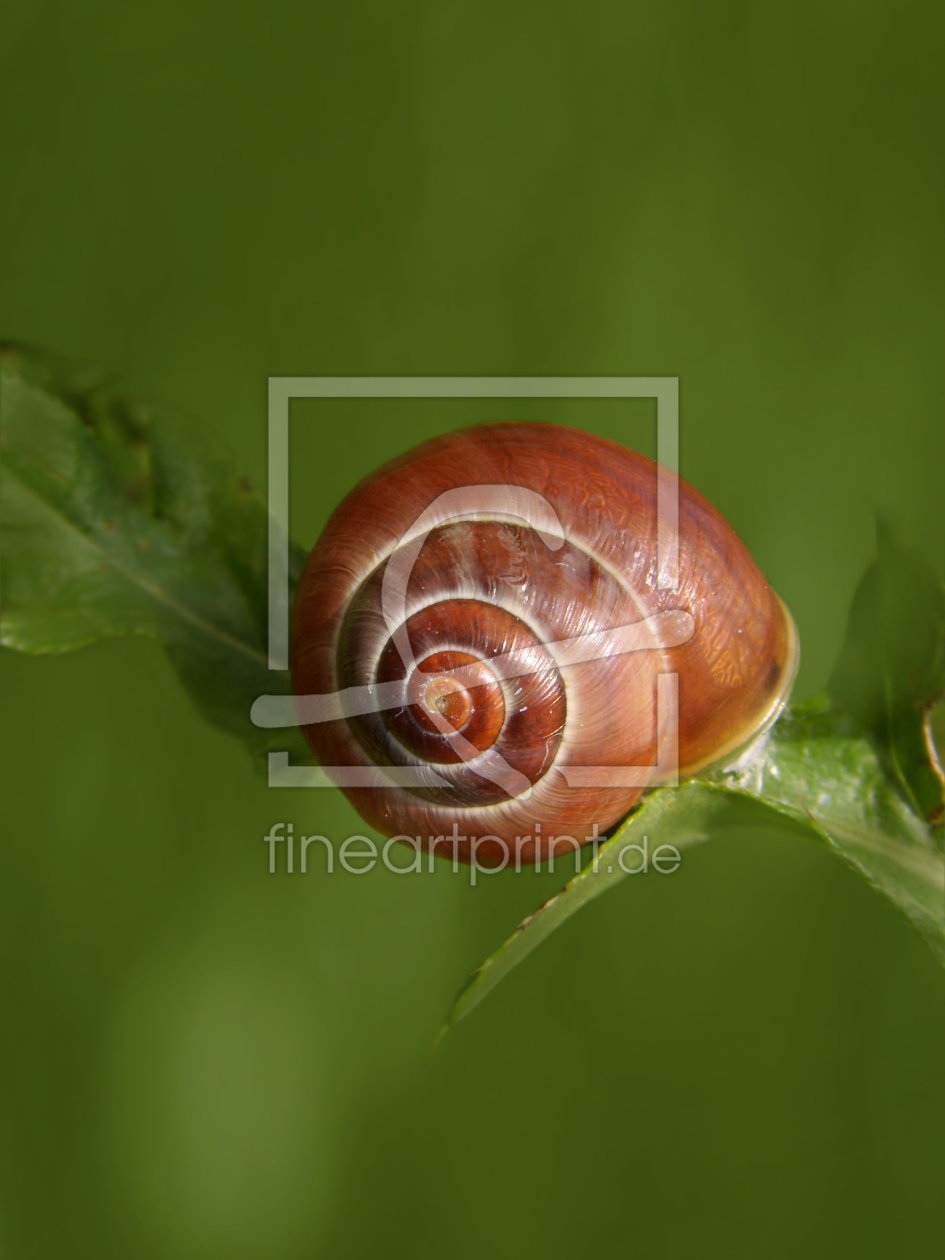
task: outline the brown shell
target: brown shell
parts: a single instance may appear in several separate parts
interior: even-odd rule
[[[648,785],[668,781],[729,756],[772,720],[783,704],[796,667],[796,637],[790,617],[733,529],[704,498],[679,478],[677,508],[657,530],[657,465],[643,455],[584,432],[549,424],[503,422],[447,434],[406,453],[358,485],[335,511],[308,559],[293,609],[291,657],[294,690],[302,696],[337,694],[339,716],[304,726],[311,747],[330,772],[376,766],[376,785],[343,787],[362,816],[383,834],[479,863],[531,862],[593,839],[625,814]],[[668,724],[657,727],[659,675],[665,678]]]

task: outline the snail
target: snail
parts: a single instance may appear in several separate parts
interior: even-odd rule
[[[731,758],[770,726],[785,704],[799,658],[794,622],[733,529],[700,493],[641,454],[584,431],[538,422],[503,422],[445,434],[398,457],[356,486],[335,510],[307,559],[292,609],[290,659],[299,720],[313,751],[365,819],[382,834],[484,865],[539,861],[599,836],[630,811],[645,790]]]

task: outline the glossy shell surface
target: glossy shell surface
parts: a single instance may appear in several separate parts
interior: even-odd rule
[[[313,750],[367,820],[383,834],[479,862],[531,861],[600,835],[627,812],[646,787],[726,758],[772,720],[784,702],[796,666],[796,637],[791,619],[740,539],[714,507],[684,481],[662,474],[652,459],[589,433],[549,424],[504,423],[449,433],[405,454],[358,485],[337,508],[309,557],[293,609],[291,658],[294,690],[302,696],[336,696],[338,716],[304,726]]]

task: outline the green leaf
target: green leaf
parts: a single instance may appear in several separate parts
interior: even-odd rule
[[[828,688],[838,707],[850,713],[873,739],[916,813],[937,827],[945,820],[945,777],[935,752],[932,725],[933,709],[945,694],[945,588],[920,555],[900,545],[887,525],[878,523],[877,560],[866,573],[854,597],[846,639]]]
[[[803,824],[898,907],[925,937],[941,961],[945,964],[945,860],[928,826],[913,811],[874,742],[848,714],[836,710],[825,696],[786,712],[762,748],[748,755],[742,764],[722,776],[726,786],[757,799],[773,811]]]
[[[3,599],[0,644],[32,654],[67,652],[114,635],[143,634],[159,639],[204,716],[241,740],[256,754],[300,740],[298,732],[272,734],[251,725],[249,709],[258,694],[289,689],[288,676],[269,672],[266,652],[268,519],[263,503],[207,434],[192,422],[136,401],[96,373],[73,368],[49,355],[7,344],[0,347],[0,538],[3,561]],[[291,562],[297,575],[302,554],[295,548]]]
[[[748,751],[737,766],[712,778],[651,792],[611,838],[604,842],[590,861],[563,889],[521,922],[513,934],[473,972],[450,1011],[443,1032],[465,1016],[546,937],[589,902],[633,873],[635,864],[624,856],[646,839],[649,853],[668,843],[681,849],[707,839],[720,812],[741,802],[761,806],[778,818],[786,819],[826,845],[898,907],[929,942],[939,959],[945,964],[945,859],[934,843],[929,828],[911,811],[869,737],[849,715],[833,711],[824,697],[787,712],[763,740]]]
[[[521,922],[511,936],[471,974],[450,1011],[440,1036],[466,1015],[548,936],[585,905],[620,882],[635,870],[639,862],[636,847],[646,838],[650,853],[666,842],[679,850],[709,839],[709,824],[718,810],[726,805],[727,791],[701,782],[692,782],[675,789],[660,789],[650,793],[613,836],[601,844],[588,863],[557,893]]]

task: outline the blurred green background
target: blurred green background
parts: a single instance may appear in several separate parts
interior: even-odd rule
[[[427,1059],[437,1025],[464,974],[555,884],[547,875],[497,875],[474,888],[453,875],[267,876],[263,835],[277,819],[340,838],[363,827],[335,793],[272,792],[251,775],[243,749],[200,722],[153,644],[126,640],[60,659],[2,658],[4,1122],[0,1248],[7,1257],[223,1258],[570,1256],[921,1256],[940,1234],[945,975],[898,915],[825,851],[792,835],[734,825],[689,855],[674,878],[634,878],[570,922]],[[2,331],[120,371],[140,393],[178,406],[220,430],[257,484],[265,483],[266,378],[272,374],[672,374],[681,377],[681,470],[733,521],[798,619],[804,652],[799,694],[823,685],[839,644],[851,593],[872,551],[874,509],[943,556],[941,393],[943,186],[938,7],[927,3],[509,5],[430,0],[391,4],[6,2],[0,51]],[[430,432],[481,419],[542,414],[611,434],[627,424],[651,450],[652,413],[613,405],[301,404],[293,432],[294,532],[306,543],[353,479]]]

